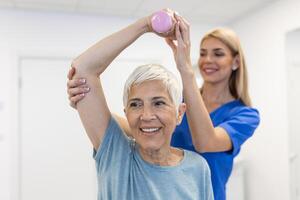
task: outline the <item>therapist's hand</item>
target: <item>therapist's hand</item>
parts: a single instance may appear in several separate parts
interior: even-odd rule
[[[70,106],[76,109],[76,104],[85,97],[86,93],[87,93],[91,90],[90,89],[86,83],[86,80],[83,78],[72,79],[75,73],[75,68],[72,67],[69,71],[68,73],[67,90]]]
[[[190,46],[191,48],[190,39],[190,26],[188,22],[181,16],[175,13],[175,17],[177,21],[175,28],[175,31],[176,39],[166,38],[166,40],[167,44],[171,47],[177,67],[180,73],[182,72],[193,71],[192,68],[191,60],[190,55]]]

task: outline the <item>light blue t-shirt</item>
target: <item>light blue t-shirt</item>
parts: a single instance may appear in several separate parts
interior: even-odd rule
[[[111,118],[102,143],[97,152],[94,150],[94,158],[96,162],[96,166],[98,183],[98,200],[186,200],[212,200],[213,196],[210,173],[209,167],[204,158],[193,152],[184,150],[184,156],[181,162],[176,166],[160,166],[149,163],[143,160],[139,153],[138,148],[133,139],[128,138],[116,122],[114,118]]]

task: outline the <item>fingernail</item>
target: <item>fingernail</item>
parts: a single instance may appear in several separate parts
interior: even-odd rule
[[[85,93],[81,93],[80,96],[83,96],[81,97],[85,96]]]
[[[83,89],[86,91],[89,91],[91,89],[88,87]]]
[[[84,79],[80,79],[81,84],[82,83],[85,83],[87,81]]]

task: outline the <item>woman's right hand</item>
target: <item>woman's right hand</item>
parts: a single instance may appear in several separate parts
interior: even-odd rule
[[[90,89],[86,83],[86,80],[83,78],[72,79],[75,73],[75,68],[72,67],[69,71],[68,73],[67,92],[69,96],[70,106],[76,109],[76,104],[84,98],[86,94],[87,93],[91,90]]]

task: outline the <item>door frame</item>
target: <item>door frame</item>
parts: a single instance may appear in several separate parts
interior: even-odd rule
[[[22,139],[21,134],[22,127],[21,126],[21,104],[22,100],[21,98],[22,76],[22,61],[28,59],[39,60],[43,59],[60,60],[64,60],[68,59],[72,60],[73,56],[71,54],[67,55],[65,52],[61,54],[55,53],[49,54],[45,52],[33,52],[29,53],[16,53],[14,58],[15,62],[12,72],[12,83],[13,81],[11,99],[13,100],[11,106],[12,110],[11,123],[12,132],[11,141],[11,158],[10,163],[11,169],[10,173],[11,177],[10,190],[10,196],[12,200],[22,200],[21,187],[21,181],[22,173],[21,171],[22,167],[21,158],[22,154],[21,149],[21,143]]]

